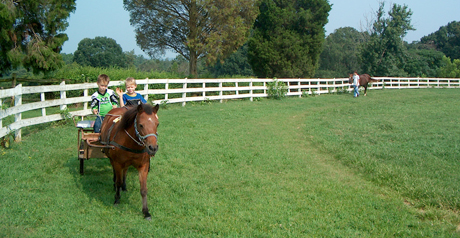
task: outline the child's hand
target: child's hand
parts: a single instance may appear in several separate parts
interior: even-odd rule
[[[120,88],[117,87],[116,89],[116,93],[118,94],[120,98],[122,97],[123,93]]]

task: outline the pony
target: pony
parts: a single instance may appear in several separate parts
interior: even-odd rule
[[[158,139],[157,128],[159,124],[157,113],[160,105],[153,106],[146,104],[112,109],[106,116],[102,124],[101,129],[100,142],[108,147],[103,150],[109,159],[112,166],[114,175],[113,179],[116,192],[114,206],[119,205],[121,196],[120,190],[126,191],[126,175],[129,166],[133,166],[138,170],[140,185],[140,191],[142,199],[142,210],[145,219],[151,220],[151,216],[147,204],[147,177],[150,166],[150,158],[154,156],[158,150],[157,139]]]
[[[379,82],[380,80],[381,79],[376,79],[372,78],[369,74],[361,74],[363,75],[359,75],[359,86],[362,87],[360,86],[364,87],[365,91],[364,92],[364,96],[368,95],[367,94],[367,90],[368,84],[370,82]],[[350,74],[349,77],[349,83],[352,84],[353,82],[353,74]]]

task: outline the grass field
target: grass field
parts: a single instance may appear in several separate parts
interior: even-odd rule
[[[159,144],[160,150],[151,162],[152,167],[148,181],[149,192],[148,199],[153,221],[143,220],[137,173],[133,167],[129,170],[127,182],[128,191],[122,194],[121,204],[115,208],[111,168],[107,159],[92,159],[86,162],[85,175],[80,176],[77,157],[77,131],[73,126],[54,124],[48,128],[23,137],[23,142],[13,145],[13,149],[2,149],[0,160],[0,237],[459,237],[460,183],[459,139],[460,93],[459,89],[407,89],[403,90],[371,90],[367,97],[353,98],[350,94],[330,95],[302,98],[288,98],[284,100],[238,101],[223,103],[189,104],[185,107],[173,106],[160,110]]]

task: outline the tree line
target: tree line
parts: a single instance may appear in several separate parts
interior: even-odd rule
[[[404,38],[408,31],[415,30],[411,23],[412,11],[405,5],[393,4],[387,14],[384,10],[386,4],[381,2],[376,14],[376,19],[370,28],[362,31],[349,27],[339,28],[326,37],[324,27],[327,23],[331,4],[326,0],[223,0],[201,1],[148,0],[144,1],[123,0],[124,7],[130,14],[130,23],[135,27],[137,45],[152,58],[147,59],[132,52],[124,52],[115,40],[103,36],[80,41],[74,54],[61,54],[60,50],[67,37],[64,31],[68,25],[67,18],[76,8],[75,0],[35,1],[24,1],[2,0],[0,4],[0,22],[2,26],[0,37],[0,72],[2,76],[18,70],[49,76],[74,64],[82,67],[113,68],[128,68],[143,72],[158,71],[170,73],[169,77],[213,77],[250,76],[273,78],[346,77],[355,70],[375,76],[391,76],[460,77],[460,22],[452,22],[418,41],[410,43],[405,42]],[[178,54],[176,58],[162,60],[158,58],[168,49]]]

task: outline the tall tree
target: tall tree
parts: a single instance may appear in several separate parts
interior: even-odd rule
[[[445,58],[445,54],[441,52],[434,49],[430,46],[419,42],[413,42],[410,44],[408,44],[408,58],[404,66],[404,71],[411,77],[437,77],[439,69],[445,65],[443,58]]]
[[[384,2],[381,2],[377,15],[376,20],[373,24],[369,40],[361,52],[361,59],[363,72],[376,76],[404,76],[408,74],[404,71],[404,65],[407,59],[407,49],[403,40],[404,37],[409,30],[415,30],[411,24],[411,19],[412,12],[406,5],[402,6],[394,3],[392,9],[388,12],[389,17],[385,17],[384,6]]]
[[[348,74],[356,70],[360,71],[359,52],[361,46],[368,40],[369,36],[368,32],[360,32],[351,27],[338,28],[332,33],[327,36],[320,58],[319,68],[317,74],[321,72],[327,73],[326,77],[347,77]],[[323,77],[320,74],[319,77]]]
[[[460,59],[454,59],[452,60],[448,57],[444,56],[442,60],[444,65],[438,69],[438,77],[447,78],[460,78]]]
[[[440,27],[439,30],[435,32],[421,38],[421,43],[426,44],[434,45],[436,49],[441,51],[448,57],[452,59],[460,59],[460,21],[454,21],[449,23],[445,26]]]
[[[253,76],[254,74],[252,70],[251,65],[249,64],[247,55],[248,51],[248,46],[249,45],[245,44],[235,52],[228,57],[224,62],[218,61],[215,65],[208,67],[209,71],[211,72],[213,77],[221,77],[225,76],[225,77],[237,75],[238,76]]]
[[[260,13],[255,22],[253,34],[249,41],[249,48],[248,57],[255,74],[259,77],[312,77],[317,67],[325,36],[325,32],[324,27],[328,21],[328,16],[331,6],[327,0],[262,0],[259,7]]]
[[[17,68],[21,65],[28,69],[32,69],[34,73],[51,71],[62,67],[63,63],[62,57],[59,53],[63,44],[68,38],[66,34],[62,33],[68,26],[67,19],[70,13],[75,10],[75,0],[56,0],[52,1],[46,0],[26,1],[0,0],[0,23],[1,27],[0,36],[0,75],[9,71]]]
[[[74,54],[74,61],[83,66],[104,67],[116,66],[121,67],[126,67],[126,57],[122,50],[122,48],[114,39],[106,37],[95,37],[94,39],[86,38],[83,39],[79,42],[78,47]]]
[[[130,21],[136,30],[136,40],[141,49],[153,57],[159,54],[164,54],[166,49],[171,49],[189,61],[189,72],[193,77],[197,77],[197,60],[205,57],[209,63],[213,63],[218,59],[223,59],[238,49],[247,39],[249,32],[258,13],[256,4],[256,0],[193,0],[187,1],[165,0],[124,0],[124,6],[130,13]]]

